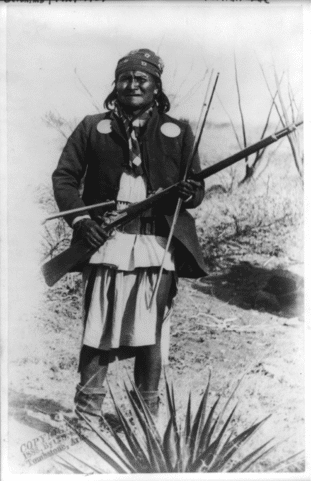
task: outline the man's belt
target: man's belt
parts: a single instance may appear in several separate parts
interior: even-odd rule
[[[129,234],[155,235],[163,237],[167,237],[168,233],[168,228],[166,225],[164,220],[158,217],[146,217],[142,216],[144,217],[137,218],[123,226],[117,229],[118,231]]]

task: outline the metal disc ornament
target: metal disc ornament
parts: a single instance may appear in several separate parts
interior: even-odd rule
[[[97,130],[99,133],[106,134],[110,133],[112,131],[111,124],[111,120],[107,119],[103,119],[105,120],[101,120],[97,125]]]
[[[176,124],[171,122],[167,122],[162,125],[160,129],[161,131],[165,136],[173,138],[178,136],[179,135],[181,131],[180,127]]]

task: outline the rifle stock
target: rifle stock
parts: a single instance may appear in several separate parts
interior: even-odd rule
[[[86,246],[83,241],[79,241],[44,264],[41,269],[46,283],[51,287],[62,277],[78,264],[88,260],[97,249],[91,248]],[[204,169],[200,172],[195,174],[190,177],[196,180],[203,180],[234,164],[252,154],[264,148],[290,133],[304,122],[302,121],[294,125],[287,127],[278,132],[267,137],[235,154],[211,166]],[[108,234],[115,229],[126,224],[147,210],[153,207],[161,201],[172,194],[177,187],[179,182],[169,187],[140,202],[133,204],[126,208],[120,211],[118,217],[112,222],[104,227],[105,232]]]
[[[46,284],[51,287],[66,274],[79,263],[88,260],[94,252],[94,249],[86,246],[86,244],[82,241],[78,241],[62,252],[44,264],[41,268]]]

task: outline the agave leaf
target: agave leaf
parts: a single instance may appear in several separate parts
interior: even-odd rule
[[[204,451],[207,449],[210,443],[213,434],[215,430],[219,420],[218,416],[213,424],[212,423],[214,413],[220,399],[218,397],[211,408],[206,421],[203,429],[201,433],[197,454],[198,456]]]
[[[193,457],[197,456],[196,455],[197,449],[199,445],[199,439],[201,435],[205,418],[207,401],[208,396],[210,376],[209,377],[208,384],[202,398],[194,420],[191,432],[191,449],[193,453]]]
[[[172,424],[175,434],[175,439],[177,455],[177,460],[180,460],[181,446],[181,434],[178,429],[177,422],[176,410],[173,385],[172,385],[171,389],[171,393],[169,386],[167,378],[165,373],[165,382],[167,398],[168,408],[169,406],[170,419],[172,420]]]
[[[167,401],[169,409],[170,418],[172,419],[172,423],[176,436],[176,441],[178,448],[177,447],[178,457],[180,456],[180,434],[178,430],[177,421],[175,402],[174,398],[174,394],[173,385],[172,388],[172,393],[170,392],[169,385],[165,374],[165,383],[166,387]]]
[[[135,426],[138,431],[136,439],[139,444],[140,442],[141,447],[144,446],[145,452],[147,454],[146,433],[147,430],[153,430],[155,435],[156,435],[155,429],[153,429],[153,426],[149,423],[147,418],[139,407],[136,401],[132,396],[129,391],[129,398],[131,405],[132,413],[135,418]],[[159,442],[161,442],[160,437],[158,433]]]
[[[169,472],[174,472],[174,468],[178,462],[178,451],[177,446],[178,440],[177,440],[175,431],[173,427],[173,420],[174,419],[170,418],[163,437],[163,452],[165,456],[167,464],[170,469]]]
[[[65,462],[57,461],[58,464],[70,471],[74,474],[85,474],[85,472],[80,470],[77,468],[72,464],[66,461]]]
[[[177,420],[176,409],[175,400],[174,389],[173,384],[171,385],[172,401],[173,408],[174,410],[173,425],[175,433],[175,439],[176,443],[177,455],[178,459],[180,459],[181,445],[181,436],[180,429],[178,429]]]
[[[124,469],[121,464],[117,462],[101,448],[100,448],[93,442],[89,439],[87,437],[84,441],[88,446],[92,448],[92,450],[96,452],[99,456],[107,462],[119,473],[135,472],[134,468],[129,463],[119,456],[120,461],[127,467],[128,471]]]
[[[222,426],[221,430],[213,444],[215,445],[215,449],[217,449],[221,442],[226,432],[228,426],[230,422],[237,407],[237,404],[232,410],[227,419],[224,423],[223,428]]]
[[[132,388],[134,393],[134,396],[129,392],[126,386],[125,387],[129,397],[132,407],[136,407],[135,414],[138,412],[143,415],[145,421],[143,424],[144,428],[147,424],[149,427],[149,429],[153,429],[154,435],[158,437],[159,442],[161,441],[161,437],[158,431],[151,413],[145,401],[136,385],[131,381]],[[139,416],[139,421],[141,420],[142,416]]]
[[[187,409],[185,421],[185,426],[184,430],[183,437],[186,443],[187,443],[188,440],[191,432],[191,391],[189,394]]]
[[[241,472],[245,472],[248,469],[260,459],[265,456],[271,451],[277,449],[275,448],[284,442],[285,441],[281,441],[277,443],[276,443],[271,447],[264,452],[259,454],[259,456],[253,460],[245,467],[241,471]],[[264,446],[271,442],[274,438],[271,438]],[[272,470],[271,468],[268,469]]]
[[[267,421],[271,416],[272,415],[268,415],[267,417],[256,423],[239,434],[230,441],[225,443],[221,451],[221,455],[225,455],[227,451],[228,451],[234,447],[237,449],[245,442],[248,441],[251,436],[260,428],[263,423]]]
[[[213,434],[218,423],[219,418],[217,417],[207,435],[206,440],[206,448],[200,451],[200,452],[195,460],[193,457],[191,452],[191,457],[187,466],[187,472],[192,472],[196,469],[198,469],[197,465],[198,466],[200,465],[204,462],[203,461],[196,463],[196,459],[199,459],[201,455],[202,454],[209,448],[211,437],[212,439]]]
[[[83,460],[78,458],[68,451],[65,453],[70,456],[80,463],[84,464],[86,466],[92,470],[96,473],[101,474],[101,471],[97,469],[93,466],[89,465],[86,461]],[[64,461],[68,462],[67,460]]]
[[[148,460],[151,465],[156,472],[167,472],[171,471],[172,467],[166,458],[166,454],[163,448],[162,440],[158,431],[155,426],[154,422],[151,424],[148,422],[151,415],[147,406],[145,405],[144,401],[136,387],[139,403],[143,409],[144,406],[146,412],[150,416],[142,416],[142,413],[139,411],[137,399],[136,399],[129,393],[130,400],[138,419],[140,423],[146,439],[147,453]],[[135,388],[134,384],[133,386],[134,390]]]
[[[129,453],[127,447],[115,431],[107,423],[107,426],[113,436],[115,437],[116,441],[125,455],[127,456],[128,460],[132,462],[134,468],[134,472],[150,472],[151,467],[150,460],[147,453],[148,451],[147,445],[144,441],[145,451],[140,444],[139,448],[135,448],[137,439],[136,439],[134,433],[133,436],[134,442],[131,446],[132,449]]]
[[[291,460],[297,457],[301,454],[304,453],[304,450],[302,450],[297,453],[293,455],[290,456],[284,460],[281,461],[275,464],[270,468],[269,469],[270,471],[274,471],[282,465],[287,463]]]
[[[88,438],[80,434],[80,436],[87,445],[103,459],[114,469],[119,473],[123,473],[134,472],[133,467],[126,461],[128,460],[123,459],[122,455],[115,450],[111,445],[109,441],[105,443],[111,451],[116,457],[117,461],[113,458],[102,448],[101,448]],[[91,426],[95,433],[98,435],[98,432]],[[78,433],[78,429],[77,431],[72,425],[71,427]],[[103,441],[105,442],[104,437],[100,436]],[[85,421],[88,422],[88,421],[85,417]],[[123,467],[126,466],[127,470]],[[120,463],[121,460],[121,465]]]
[[[130,424],[122,413],[116,402],[114,398],[113,399],[114,405],[125,436],[130,448],[131,449],[134,456],[136,456],[139,454],[145,457],[144,453],[141,448],[141,447],[136,438],[130,425]],[[112,398],[113,396],[111,392]]]
[[[175,402],[174,387],[172,382],[171,385],[171,392],[172,404],[175,414],[176,412],[176,406]]]
[[[224,414],[228,407],[229,403],[230,403],[241,384],[247,372],[249,372],[251,366],[254,365],[254,361],[253,360],[247,368],[246,368],[241,376],[237,381],[237,383],[235,387],[228,398],[219,416],[220,421],[224,415]]]
[[[129,423],[124,416],[116,402],[116,401],[109,386],[110,391],[118,417],[130,448],[131,449],[134,456],[139,456],[138,455],[147,460],[148,459],[141,446],[141,445],[136,438],[134,433]]]
[[[228,436],[226,441],[224,442],[223,446],[220,451],[217,455],[217,460],[222,459],[228,451],[227,449],[225,452],[224,447],[227,446],[228,446],[232,439],[233,435],[233,434],[231,431]],[[235,451],[235,447],[234,447],[231,449]]]
[[[152,430],[154,436],[156,437],[159,444],[161,443],[161,438],[149,409],[141,395],[135,384],[131,382],[134,393],[135,393],[135,397],[131,394],[125,384],[125,388],[135,415],[139,425],[142,429],[145,435],[146,433],[146,429]]]
[[[275,449],[275,445],[274,445],[262,453],[256,458],[251,461],[241,472],[245,472],[260,459],[267,455],[267,454]]]
[[[110,432],[110,433],[114,438],[116,442],[120,449],[119,453],[116,449],[115,450],[111,444],[110,440],[89,421],[86,417],[82,415],[82,416],[84,420],[90,427],[95,434],[110,448],[113,453],[125,462],[123,455],[127,453],[124,452],[128,449],[127,445],[123,451],[123,442],[116,432],[116,431],[111,428],[104,418],[102,418],[102,422],[103,421]],[[126,461],[128,461],[130,465],[131,464],[129,459],[128,457]]]
[[[79,430],[73,425],[67,417],[65,417],[66,423],[79,435],[81,439],[103,459],[111,465],[117,472],[122,473],[126,473],[124,466],[130,471],[128,472],[134,472],[133,468],[127,460],[123,458],[122,453],[118,452],[111,444],[111,441],[106,439],[104,435],[94,428],[94,427],[85,416],[81,414],[81,416],[84,420],[104,443],[117,459],[117,461],[106,451],[98,447],[95,443],[85,436],[81,434]],[[121,465],[117,462],[121,460]]]
[[[156,438],[155,438],[150,430],[146,430],[146,438],[147,442],[149,459],[152,470],[151,472],[169,472],[169,467],[166,461],[165,456],[162,450],[162,446],[158,443]]]
[[[126,445],[116,431],[112,429],[110,425],[103,418],[103,420],[111,435],[112,435],[123,454],[131,465],[135,468],[135,472],[140,469],[143,465],[143,463],[148,464],[148,459],[144,452],[139,443],[134,441],[131,445],[131,449]],[[135,439],[134,433],[132,433],[132,440]]]
[[[147,415],[145,421],[141,416],[142,423],[142,427],[144,431],[146,437],[147,447],[147,455],[149,462],[156,471],[157,472],[167,472],[167,467],[166,460],[164,454],[162,450],[162,443],[161,438],[156,428],[151,415],[148,408],[144,402],[139,391],[134,384],[132,384],[134,389],[141,403],[141,406]],[[135,399],[129,398],[133,401],[132,406],[137,408]],[[149,422],[149,417],[152,421],[151,425]],[[140,414],[137,409],[138,418]]]
[[[73,473],[76,474],[85,474],[85,471],[83,471],[80,469],[75,465],[66,459],[64,459],[61,455],[57,455],[56,458],[56,459],[57,463],[69,470]],[[82,464],[83,464],[89,467],[88,465],[74,456],[69,452],[65,453],[68,455],[70,455],[76,460]],[[96,472],[100,474],[100,471],[98,471]],[[58,458],[62,461],[57,461],[59,460],[57,458]],[[91,469],[93,469],[92,466]]]
[[[180,471],[178,472],[186,472],[187,470],[187,466],[190,460],[191,456],[191,452],[188,443],[183,442],[181,448],[180,461]]]
[[[257,448],[246,456],[241,460],[234,465],[228,472],[237,472],[239,469],[242,473],[246,469],[244,467],[242,471],[240,468],[244,465],[250,461],[252,462],[247,466],[249,466],[253,465],[255,461],[260,458],[256,458],[256,460],[254,460],[255,456],[260,453],[261,458],[263,454],[260,452],[272,441],[273,438],[272,438],[258,448]],[[264,454],[267,454],[268,451],[272,450],[272,448],[269,448]]]
[[[191,391],[189,394],[186,414],[185,421],[184,429],[180,437],[180,471],[185,472],[186,467],[189,461],[191,452],[189,446],[190,442],[191,426]]]
[[[227,441],[221,450],[218,454],[216,459],[214,463],[210,466],[210,470],[214,472],[222,471],[223,466],[227,463],[243,444],[247,442],[251,437],[259,428],[270,416],[267,416],[266,418],[247,429],[242,432],[229,442]]]
[[[222,428],[215,441],[207,447],[207,449],[200,454],[192,465],[192,470],[197,471],[202,463],[203,463],[208,467],[212,462],[215,458],[217,454],[218,448],[223,437],[229,424],[236,409],[236,405],[229,415]]]
[[[165,374],[165,385],[166,389],[167,401],[169,410],[170,418],[171,416],[174,422],[174,426],[177,432],[176,413],[176,411],[172,398],[170,391],[169,385]]]

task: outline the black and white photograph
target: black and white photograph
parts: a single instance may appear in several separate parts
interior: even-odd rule
[[[310,3],[289,1],[108,1],[7,2],[0,5],[2,74],[1,117],[1,405],[2,479],[51,475],[86,475],[103,480],[134,479],[143,472],[149,479],[212,480],[251,479],[310,480],[308,404],[308,318],[305,314],[305,219],[308,203],[304,156],[308,159],[310,130],[307,51],[310,39]]]

